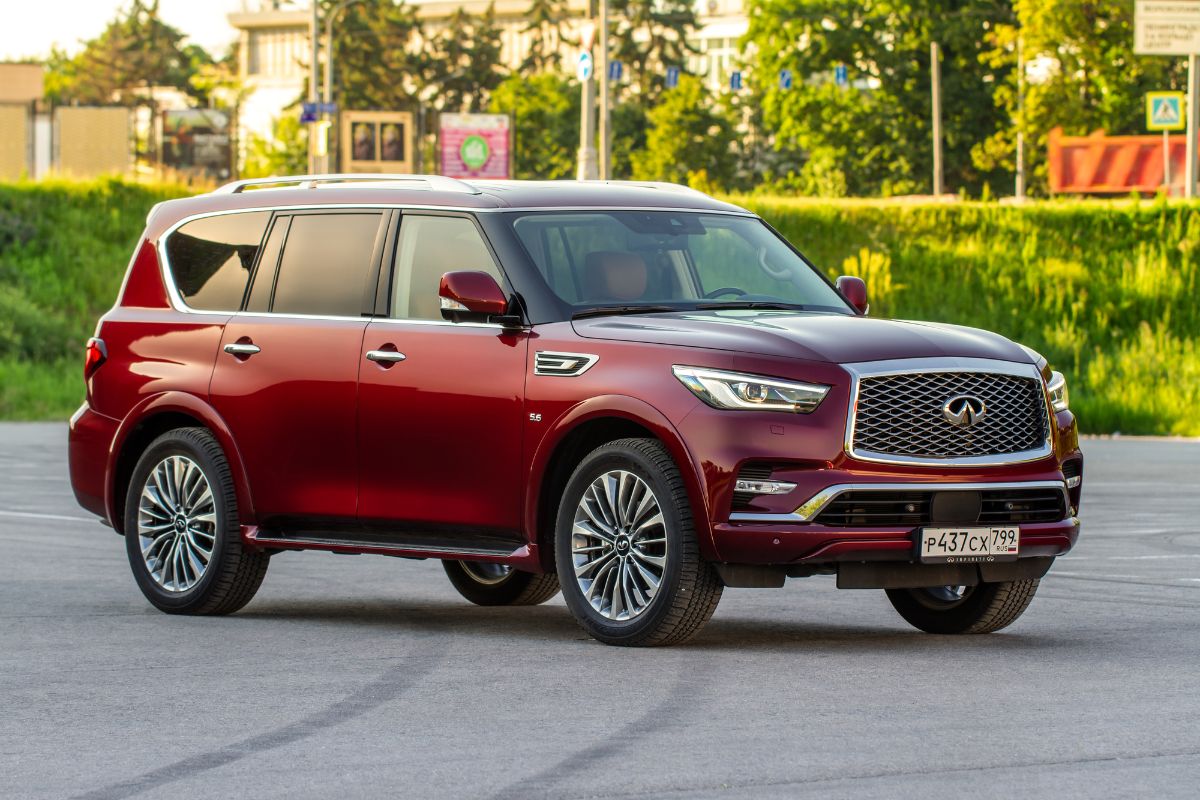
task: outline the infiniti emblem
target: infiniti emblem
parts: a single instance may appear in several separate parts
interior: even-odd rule
[[[955,426],[969,429],[983,419],[986,414],[986,407],[983,401],[973,396],[961,395],[950,398],[942,407],[942,415],[946,421]]]

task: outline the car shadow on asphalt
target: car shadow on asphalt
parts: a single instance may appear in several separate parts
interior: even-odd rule
[[[559,641],[591,641],[561,604],[532,607],[479,607],[452,601],[355,600],[333,598],[310,601],[257,601],[236,615],[236,619],[274,624],[284,623],[383,628],[426,635],[437,633],[467,636],[546,642]],[[691,650],[795,650],[836,652],[885,650],[930,653],[944,649],[953,652],[974,651],[1062,649],[1062,639],[1011,630],[985,636],[938,636],[907,629],[866,624],[835,625],[803,620],[782,622],[755,618],[721,617],[719,612],[694,639],[681,646]]]

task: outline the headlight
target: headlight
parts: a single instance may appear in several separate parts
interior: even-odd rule
[[[1047,387],[1053,409],[1057,412],[1066,411],[1069,407],[1069,400],[1068,391],[1064,375],[1056,371],[1051,374],[1050,382],[1048,382]]]
[[[753,375],[676,365],[672,368],[675,376],[700,399],[712,407],[726,409],[759,410],[810,413],[816,409],[829,390],[829,386],[793,382]]]

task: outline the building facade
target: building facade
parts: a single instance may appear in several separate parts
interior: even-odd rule
[[[289,3],[278,0],[245,1],[241,12],[229,15],[229,23],[238,30],[239,76],[248,91],[239,113],[239,140],[245,142],[251,134],[269,138],[274,120],[300,97],[306,96],[311,55],[310,31],[312,7],[306,3]],[[697,0],[697,27],[690,42],[698,52],[688,60],[688,71],[700,76],[714,92],[727,85],[739,53],[738,42],[749,26],[742,0]],[[527,30],[530,0],[423,0],[409,0],[430,35],[436,35],[458,7],[476,16],[485,13],[489,5],[494,5],[496,20],[501,32],[501,57],[506,68],[517,69],[527,55],[535,35]],[[578,41],[587,16],[588,0],[567,0],[569,18],[562,23],[564,39],[559,48],[564,70],[569,70],[580,52],[572,42]]]

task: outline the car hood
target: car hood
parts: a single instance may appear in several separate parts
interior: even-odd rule
[[[572,323],[577,334],[586,338],[644,342],[674,346],[705,348],[835,363],[847,363],[909,358],[953,357],[995,359],[1029,364],[1033,361],[1023,349],[1003,336],[973,328],[929,322],[886,320],[836,314],[781,311],[717,310],[579,319]]]

